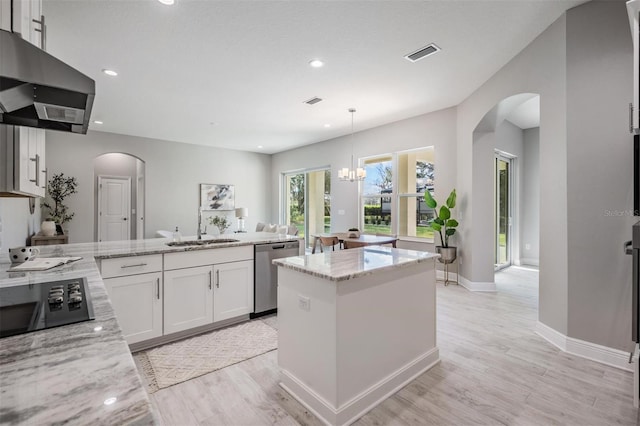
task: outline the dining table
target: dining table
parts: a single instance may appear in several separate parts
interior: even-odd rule
[[[362,234],[358,237],[349,237],[349,232],[337,232],[333,233],[328,233],[312,234],[313,239],[314,237],[311,254],[315,254],[317,246],[321,237],[337,237],[342,246],[346,242],[351,242],[366,246],[371,245],[376,245],[391,244],[395,249],[398,238],[393,235],[380,235]],[[320,243],[320,252],[324,252],[322,246]]]

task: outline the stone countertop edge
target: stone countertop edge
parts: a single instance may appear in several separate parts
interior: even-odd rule
[[[353,249],[327,252],[281,259],[273,259],[274,265],[328,280],[339,282],[358,278],[385,271],[404,268],[441,257],[437,253],[391,248],[380,246],[369,246]],[[379,265],[366,269],[361,266],[366,263],[364,259],[367,253],[373,254],[381,254],[389,256],[396,255],[403,256],[402,261],[389,264]],[[346,253],[350,258],[344,258]]]
[[[301,237],[256,232],[253,235],[244,235],[239,242],[214,244],[191,247],[169,247],[165,238],[99,243],[85,243],[39,247],[41,251],[39,257],[83,256],[83,259],[45,271],[33,272],[6,272],[11,267],[7,251],[0,259],[0,286],[11,286],[86,277],[93,304],[95,319],[88,321],[2,338],[0,348],[0,424],[49,424],[53,423],[110,424],[157,424],[157,419],[115,315],[95,259],[225,248],[237,246],[301,240]],[[117,398],[113,404],[104,404],[110,398]]]

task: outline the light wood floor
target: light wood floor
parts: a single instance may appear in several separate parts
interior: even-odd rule
[[[440,349],[441,363],[425,373],[356,422],[356,425],[459,425],[484,424],[527,425],[637,425],[640,418],[631,401],[633,374],[563,353],[534,333],[537,316],[537,272],[513,268],[495,275],[498,293],[471,293],[461,287],[438,284],[438,344]],[[274,351],[175,386],[161,390],[150,397],[165,425],[317,425],[322,424],[278,386],[277,352]]]

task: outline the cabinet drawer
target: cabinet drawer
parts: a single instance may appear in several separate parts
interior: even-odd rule
[[[241,246],[188,251],[187,252],[167,253],[164,256],[164,269],[168,270],[207,265],[246,260],[253,260],[254,245],[248,245],[246,246]]]
[[[157,254],[155,255],[134,256],[108,259],[103,259],[101,262],[101,272],[102,278],[109,278],[153,272],[162,272],[162,254]]]

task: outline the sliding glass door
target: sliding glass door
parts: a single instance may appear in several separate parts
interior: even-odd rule
[[[512,190],[513,158],[508,157],[500,153],[496,153],[495,160],[495,190],[494,194],[495,204],[495,269],[501,269],[511,265],[512,215]]]
[[[309,247],[313,239],[308,236],[321,233],[330,232],[331,198],[331,178],[329,168],[319,170],[310,170],[292,173],[285,173],[283,177],[284,189],[284,205],[282,211],[283,223],[296,225],[300,235],[305,237],[307,247]]]

